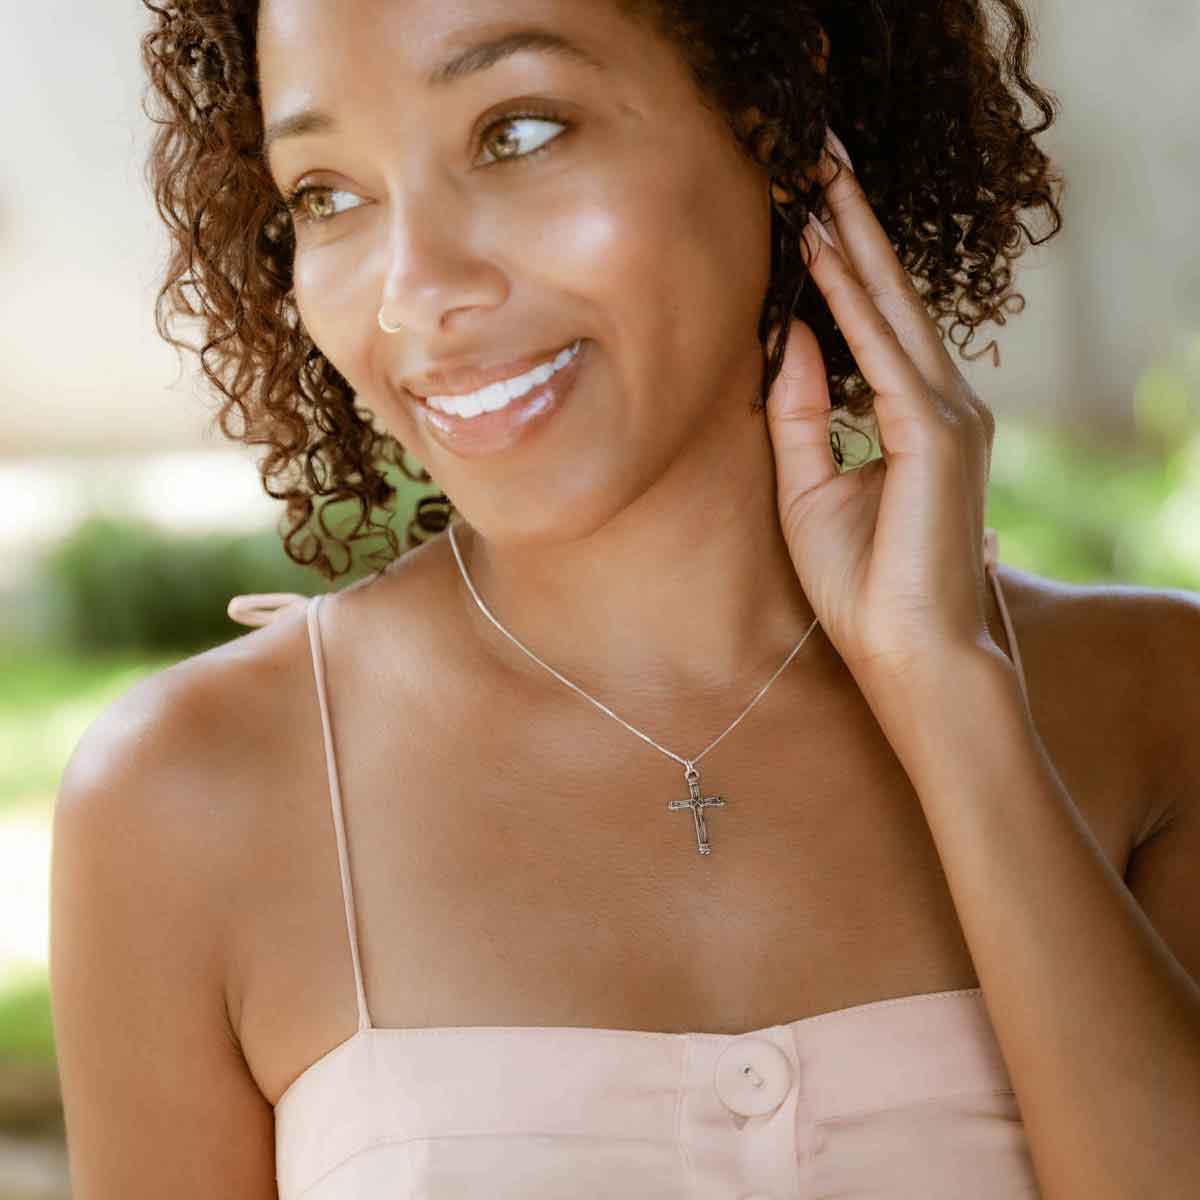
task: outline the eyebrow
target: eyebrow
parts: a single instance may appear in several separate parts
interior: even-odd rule
[[[584,48],[563,35],[542,28],[523,28],[475,43],[433,68],[423,79],[427,87],[442,87],[486,70],[517,53],[531,51],[561,57],[598,71],[606,70],[604,63]],[[265,161],[273,144],[282,139],[313,133],[329,132],[337,126],[334,118],[326,111],[306,108],[272,121],[264,132],[260,154]]]

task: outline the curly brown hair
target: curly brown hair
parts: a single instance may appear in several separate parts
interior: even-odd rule
[[[1029,79],[1030,23],[1017,0],[794,0],[749,0],[735,7],[712,0],[617,0],[621,7],[677,46],[697,85],[699,98],[724,116],[741,147],[783,193],[773,191],[771,274],[758,328],[764,356],[759,411],[783,363],[784,336],[767,345],[772,328],[795,316],[813,328],[827,366],[832,406],[854,418],[869,413],[872,395],[817,288],[804,288],[809,269],[800,235],[811,209],[824,213],[823,189],[811,179],[830,125],[842,135],[864,192],[934,321],[968,361],[998,348],[994,340],[972,356],[965,351],[979,325],[1024,309],[1024,297],[1012,291],[1010,263],[1030,244],[1040,244],[1061,230],[1060,177],[1033,139],[1055,119],[1057,99]],[[414,483],[431,482],[428,472],[407,466],[404,446],[374,427],[370,409],[356,407],[354,391],[303,330],[292,289],[293,220],[262,158],[262,113],[256,76],[258,0],[142,0],[154,17],[141,49],[150,82],[143,108],[157,127],[146,172],[158,209],[171,232],[171,250],[156,304],[156,328],[168,344],[197,351],[204,375],[221,397],[217,421],[225,437],[270,448],[258,463],[265,492],[287,502],[281,535],[287,556],[333,580],[351,568],[349,544],[382,532],[389,548],[367,557],[380,569],[448,524],[454,507],[445,493],[423,496],[407,525],[403,551],[389,523],[397,493],[382,469],[392,463]],[[201,319],[205,339],[199,348],[172,336],[168,319],[183,315]],[[355,501],[358,517],[348,530],[330,530],[324,508],[345,499]],[[1052,214],[1052,228],[1038,240],[1018,217],[1040,207]],[[1002,51],[994,48],[990,7],[1011,25]],[[1018,89],[1030,98],[1043,120],[1026,129]],[[347,550],[346,565],[336,569],[327,552],[330,543]],[[735,116],[754,109],[752,125]]]

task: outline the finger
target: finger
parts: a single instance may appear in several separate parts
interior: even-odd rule
[[[947,393],[957,371],[942,341],[941,335],[894,250],[852,170],[827,152],[823,155],[817,177],[826,185],[825,197],[832,216],[828,224],[832,225],[848,262],[931,388]]]
[[[803,236],[814,249],[810,264],[811,276],[821,291],[851,351],[859,369],[876,394],[876,417],[882,439],[889,451],[902,450],[909,445],[903,435],[903,426],[915,422],[925,426],[939,415],[937,393],[925,380],[879,308],[841,255],[818,237],[811,223]]]
[[[838,474],[831,449],[828,424],[831,408],[826,369],[816,336],[806,324],[793,319],[786,332],[787,346],[780,373],[770,391],[767,404],[768,429],[777,460],[780,481],[793,492],[803,493]],[[773,327],[768,344],[773,347],[778,327]]]

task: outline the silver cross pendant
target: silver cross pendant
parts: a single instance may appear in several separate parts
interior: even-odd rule
[[[727,801],[721,796],[702,797],[700,785],[700,772],[695,766],[689,763],[684,771],[690,795],[688,800],[673,800],[668,803],[668,809],[672,811],[690,809],[693,815],[699,853],[703,855],[711,854],[703,812],[706,807],[724,807]]]

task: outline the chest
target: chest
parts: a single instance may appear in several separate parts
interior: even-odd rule
[[[585,704],[514,705],[491,716],[456,704],[429,703],[419,720],[342,707],[337,750],[357,937],[371,1022],[381,1028],[482,1025],[553,1026],[737,1033],[886,998],[975,987],[978,983],[920,801],[857,691],[828,677],[819,691],[788,685],[700,763],[702,794],[726,799],[704,813],[712,854],[699,855],[692,814],[667,807],[688,794],[682,768]],[[354,1030],[354,982],[324,768],[319,756],[305,768],[292,822],[265,861],[264,893],[245,929],[238,1031],[264,1094],[277,1097],[295,1075]],[[1051,720],[1047,746],[1073,798],[1112,863],[1122,874],[1136,819],[1136,784],[1118,746],[1078,735],[1078,722]],[[721,729],[699,712],[677,714],[682,727]],[[1034,693],[1034,710],[1054,703]],[[668,748],[687,739],[661,736]]]

